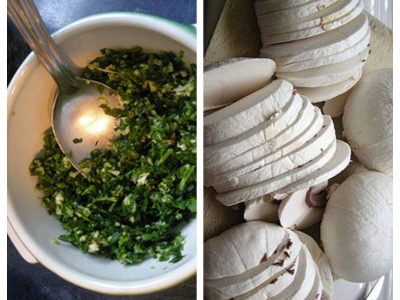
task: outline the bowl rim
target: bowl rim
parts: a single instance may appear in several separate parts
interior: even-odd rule
[[[12,199],[9,189],[7,189],[7,218],[14,230],[18,239],[37,260],[39,262],[48,269],[64,279],[80,287],[105,294],[118,295],[135,295],[152,293],[166,289],[176,285],[184,281],[193,276],[196,272],[197,255],[186,263],[162,275],[150,279],[142,280],[136,280],[118,281],[95,277],[78,271],[67,265],[61,264],[55,259],[49,258],[46,253],[40,246],[36,244],[26,231],[17,217],[16,212],[12,204]],[[69,38],[74,31],[84,26],[89,29],[92,26],[98,26],[100,22],[115,23],[125,23],[153,30],[172,38],[180,37],[179,42],[183,44],[196,53],[196,32],[193,26],[183,24],[158,16],[147,14],[131,12],[111,12],[107,13],[95,14],[78,20],[64,27],[52,34],[52,37],[59,42]],[[36,67],[38,62],[32,51],[25,59],[14,75],[8,86],[7,97],[8,108],[7,111],[7,124],[12,116],[12,105],[15,100],[13,95],[15,91],[20,89],[21,78],[25,77],[28,71]],[[196,216],[191,220],[196,222]]]

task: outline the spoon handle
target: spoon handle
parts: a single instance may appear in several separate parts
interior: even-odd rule
[[[59,90],[59,93],[68,94],[75,92],[79,84],[77,75],[81,70],[76,66],[72,62],[63,52],[50,36],[32,0],[7,0],[7,11],[9,16],[27,43],[56,82]]]

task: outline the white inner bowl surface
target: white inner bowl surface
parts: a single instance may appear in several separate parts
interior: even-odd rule
[[[35,190],[36,178],[30,176],[28,168],[31,162],[42,148],[43,133],[50,127],[51,108],[56,87],[55,83],[32,53],[20,67],[9,86],[8,93],[8,219],[19,238],[39,262],[65,279],[83,287],[100,292],[112,294],[138,294],[152,292],[166,288],[178,283],[194,274],[196,269],[196,220],[194,219],[184,227],[182,232],[185,238],[184,258],[176,264],[148,259],[138,265],[124,266],[117,261],[86,254],[68,244],[55,245],[52,241],[65,232],[60,223],[41,206],[41,193]],[[56,41],[78,66],[84,67],[91,60],[100,55],[100,48],[128,48],[139,45],[146,51],[157,51],[168,50],[176,52],[183,50],[186,63],[196,63],[196,36],[183,26],[157,17],[128,13],[110,13],[86,18],[71,24],[53,35]]]

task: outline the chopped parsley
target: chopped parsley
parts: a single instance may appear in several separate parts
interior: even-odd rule
[[[117,260],[124,264],[133,264],[138,263],[149,257],[164,261],[178,262],[182,257],[184,239],[177,228],[196,214],[196,65],[186,66],[183,61],[183,53],[177,54],[171,52],[151,53],[143,52],[141,48],[136,47],[128,50],[117,50],[105,49],[101,50],[102,55],[91,62],[84,71],[84,77],[102,82],[114,89],[120,96],[124,109],[111,109],[105,104],[101,105],[106,113],[119,118],[119,124],[115,129],[120,136],[113,142],[112,149],[105,151],[93,150],[90,158],[83,160],[80,164],[85,177],[73,168],[69,160],[61,151],[51,131],[47,131],[44,136],[44,148],[40,156],[33,160],[30,166],[31,175],[38,177],[37,189],[45,193],[42,202],[44,207],[61,222],[67,233],[60,236],[59,240],[72,244],[84,252],[93,253]]]

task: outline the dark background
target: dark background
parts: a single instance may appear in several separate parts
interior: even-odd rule
[[[196,279],[193,278],[175,287],[152,295],[134,296],[108,296],[88,291],[73,285],[52,273],[39,264],[29,264],[24,261],[8,238],[7,245],[7,292],[9,300],[73,300],[77,299],[90,300],[118,299],[122,300],[129,299],[139,300],[150,299],[196,299]],[[196,24],[196,0],[34,0],[41,15],[47,27],[51,33],[83,17],[98,13],[116,11],[130,11],[157,15],[186,24]],[[7,19],[7,80],[10,81],[13,75],[30,51],[9,19]]]

